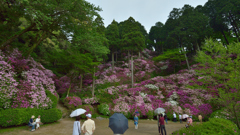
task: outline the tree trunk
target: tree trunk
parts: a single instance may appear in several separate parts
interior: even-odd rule
[[[114,69],[114,52],[112,52],[112,72]]]
[[[82,84],[83,78],[83,74],[80,74],[81,78],[80,79],[80,90],[82,90]]]
[[[190,69],[187,56],[184,49],[182,49],[183,52],[185,57],[188,69],[189,71]]]
[[[116,63],[117,61],[117,51],[116,53]]]
[[[236,29],[234,24],[233,23],[234,20],[230,17],[232,16],[230,16],[228,17],[232,26],[233,30],[236,35],[237,39],[239,39],[239,36]]]
[[[141,58],[141,54],[139,50],[139,60]]]
[[[129,66],[128,66],[130,70],[130,54],[128,49],[128,62]]]
[[[162,46],[162,55],[164,53],[163,48],[163,43]]]
[[[71,89],[71,83],[70,81],[70,85],[67,92],[67,96],[65,97],[68,97],[70,89]]]
[[[1,49],[5,47],[7,45],[11,43],[17,38],[23,34],[29,31],[34,27],[37,25],[34,23],[28,27],[27,28],[23,30],[18,34],[18,32],[12,36],[7,40],[0,44],[2,45],[1,46],[0,45]]]
[[[93,79],[92,92],[92,98],[94,95],[95,83],[95,66],[94,66]]]
[[[223,30],[221,30],[221,34],[222,33],[227,44],[228,46],[229,44],[229,43]]]
[[[197,47],[199,52],[200,50],[200,48],[197,42]]]
[[[29,56],[36,47],[45,39],[46,32],[43,32],[42,36],[40,37],[38,41],[34,43],[32,47],[27,51],[26,56],[26,57],[30,57]],[[36,38],[37,38],[37,37],[36,36]]]
[[[134,80],[133,67],[133,54],[132,52],[131,59],[131,74],[132,86],[133,89],[134,85],[133,87],[134,84]]]

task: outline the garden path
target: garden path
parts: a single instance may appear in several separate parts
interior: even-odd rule
[[[59,120],[59,123],[51,124],[47,126],[43,126],[38,130],[33,132],[29,131],[30,130],[26,128],[24,129],[17,129],[7,132],[1,134],[4,135],[30,135],[28,134],[35,135],[72,135],[72,132],[74,119],[69,118],[66,118]],[[134,129],[134,125],[133,120],[129,120],[129,128],[125,133],[124,135],[158,135],[157,122],[156,120],[139,120],[139,129]],[[94,134],[95,135],[113,135],[113,133],[109,127],[108,126],[109,119],[92,119],[95,121],[96,125],[96,130]],[[182,128],[183,128],[186,123],[185,122],[181,124],[179,122],[175,123],[170,121],[166,126],[167,134],[169,135],[173,132]],[[81,121],[81,125],[82,123],[84,121]]]

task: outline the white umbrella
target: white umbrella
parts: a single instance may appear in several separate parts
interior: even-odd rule
[[[183,114],[182,117],[184,119],[189,117],[189,115],[185,114]]]
[[[79,109],[77,109],[73,111],[70,115],[70,117],[75,117],[85,113],[87,111],[81,108]]]
[[[159,108],[155,109],[154,113],[157,114],[159,114],[165,112],[165,109],[163,108]]]

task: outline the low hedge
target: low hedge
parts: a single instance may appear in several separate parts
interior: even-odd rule
[[[173,133],[173,135],[194,135],[192,134],[197,135],[239,135],[240,133],[240,132],[236,125],[232,121],[224,119],[218,118],[210,118],[208,122],[205,122],[201,124],[193,124],[195,125],[188,127],[190,128],[183,128],[180,130]]]
[[[51,123],[56,121],[62,118],[62,113],[60,109],[54,108],[46,110],[31,108],[19,108],[17,109],[11,109],[1,110],[0,113],[0,127],[16,126],[19,125],[28,124],[29,121],[32,115],[33,115],[36,117],[39,115],[41,115],[41,122],[44,123]]]

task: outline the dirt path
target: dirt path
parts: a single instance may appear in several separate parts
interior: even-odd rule
[[[42,128],[38,130],[33,132],[32,132],[27,129],[27,127],[24,129],[17,129],[13,131],[4,133],[1,135],[30,135],[28,134],[35,135],[72,135],[72,132],[74,119],[69,118],[65,118],[58,121],[60,122],[52,125],[40,127]],[[156,120],[139,120],[139,129],[136,130],[134,127],[133,121],[131,120],[129,120],[129,129],[126,131],[124,135],[158,135],[157,122]],[[103,120],[97,119],[92,119],[95,121],[96,125],[96,130],[94,134],[95,135],[113,135],[113,134],[112,130],[108,127],[108,123],[109,123],[108,119],[101,119]],[[170,122],[166,125],[166,130],[168,135],[172,134],[171,133],[184,127],[185,123],[180,124],[179,122],[176,123]],[[81,123],[82,125],[82,120]]]

